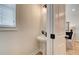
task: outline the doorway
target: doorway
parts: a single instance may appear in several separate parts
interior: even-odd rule
[[[68,4],[70,5],[65,4],[67,5],[63,4],[47,4],[47,22],[46,27],[47,25],[46,29],[47,33],[47,39],[46,50],[46,54],[49,55],[66,55],[67,53],[67,55],[71,54],[71,55],[75,54],[79,54],[78,49],[79,51],[78,46],[79,48],[78,44],[79,46],[79,40],[77,38],[79,37],[78,34],[78,28],[79,30],[78,26],[79,24],[76,22],[79,22],[78,17],[79,11],[78,13],[79,8],[77,7],[79,6],[77,3],[76,5],[70,4],[72,5]],[[66,37],[66,32],[70,32],[71,28],[73,31],[72,39],[70,40],[69,41]],[[68,48],[69,45],[69,50]]]
[[[79,33],[78,35],[79,29],[79,22],[78,24],[79,20],[79,4],[66,4],[66,25],[69,21],[69,27],[68,25],[69,29],[69,32],[72,28],[73,32],[73,34],[72,39],[68,41],[68,45],[69,47],[68,48],[70,49],[67,49],[67,54],[70,55],[79,55]],[[66,26],[66,28],[67,28],[67,27]]]

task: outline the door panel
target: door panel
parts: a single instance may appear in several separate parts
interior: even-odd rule
[[[66,54],[66,45],[65,32],[65,5],[61,4],[62,5],[58,4],[60,5],[56,4],[51,4],[49,5],[48,3],[47,7],[48,5],[47,10],[47,39],[48,37],[47,42],[47,51],[46,51],[48,55],[51,54],[49,55],[56,54]],[[55,34],[55,39],[51,39],[50,36],[50,34]]]
[[[55,33],[55,37],[56,36],[54,40],[52,41],[54,41],[53,46],[54,44],[54,51],[53,49],[55,55],[56,54],[66,54],[66,45],[65,32],[65,5],[61,4],[62,5],[59,4],[55,5],[57,4],[53,5],[54,13],[54,20],[53,18],[54,24],[52,25],[54,25],[52,29],[54,29],[53,33]]]

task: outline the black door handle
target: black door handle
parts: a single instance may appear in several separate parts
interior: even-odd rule
[[[50,34],[50,38],[53,39],[55,39],[55,34]]]

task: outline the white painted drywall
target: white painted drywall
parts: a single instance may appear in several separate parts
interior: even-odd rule
[[[75,25],[76,31],[76,37],[78,41],[79,39],[79,4],[67,4],[66,7],[66,20],[69,21],[70,21],[70,25]]]
[[[41,26],[40,27],[41,22],[41,18],[40,11],[41,13],[40,9],[41,10],[39,5],[32,5],[24,4],[23,4],[16,5],[17,9],[16,7],[17,11],[16,12],[17,16],[16,14],[17,18],[16,16],[17,22],[17,30],[15,31],[0,31],[0,54],[29,54],[34,51],[34,50],[39,48],[38,45],[38,41],[37,43],[36,37],[40,34]]]

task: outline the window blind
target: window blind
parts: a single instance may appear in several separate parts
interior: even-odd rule
[[[14,4],[0,4],[0,27],[16,27],[16,5]]]

